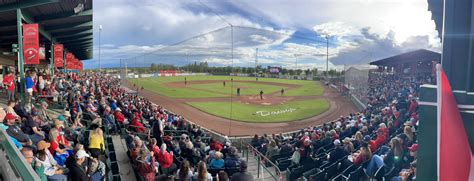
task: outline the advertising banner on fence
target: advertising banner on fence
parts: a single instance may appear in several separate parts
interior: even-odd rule
[[[39,37],[38,24],[24,24],[23,27],[23,46],[24,64],[39,64],[40,57],[39,56]]]
[[[64,67],[63,52],[64,48],[62,44],[55,44],[54,47],[54,67]]]

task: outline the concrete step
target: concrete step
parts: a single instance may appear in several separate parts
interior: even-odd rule
[[[117,161],[119,165],[121,179],[123,180],[130,181],[135,181],[136,179],[132,166],[129,159],[127,155],[127,149],[126,144],[124,139],[123,139],[118,135],[114,135],[113,137],[112,135],[112,140],[115,150],[117,158]]]

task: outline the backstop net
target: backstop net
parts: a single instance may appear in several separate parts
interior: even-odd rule
[[[345,78],[343,88],[354,98],[358,100],[352,100],[358,102],[359,100],[362,104],[366,105],[368,102],[366,95],[367,95],[369,88],[369,81],[368,83],[370,66],[364,65],[353,65],[347,66],[346,64],[345,69]]]

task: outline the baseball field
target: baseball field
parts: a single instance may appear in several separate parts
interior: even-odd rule
[[[300,120],[316,116],[330,109],[330,102],[323,96],[324,88],[318,81],[294,80],[267,78],[260,78],[257,80],[252,77],[209,76],[176,76],[174,77],[160,77],[129,79],[130,83],[144,89],[172,99],[176,103],[189,105],[203,112],[219,117],[236,121],[258,123],[269,123],[286,122]],[[236,90],[240,88],[240,95]]]

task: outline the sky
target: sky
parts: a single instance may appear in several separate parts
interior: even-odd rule
[[[364,64],[375,60],[418,49],[427,49],[440,52],[441,48],[440,40],[433,21],[426,0],[263,0],[145,0],[96,0],[93,5],[94,43],[94,59],[84,61],[86,68],[97,68],[100,62],[102,67],[137,66],[148,66],[152,63],[183,65],[190,63],[207,61],[211,66],[255,66],[255,59],[260,66],[280,66],[293,69],[298,68],[304,69],[311,68],[325,69],[327,57],[329,61],[329,68],[340,68],[344,66]]]

